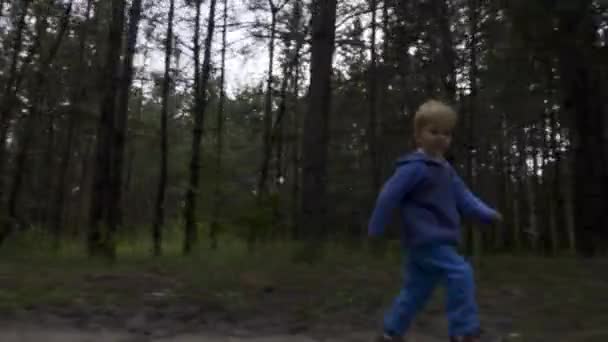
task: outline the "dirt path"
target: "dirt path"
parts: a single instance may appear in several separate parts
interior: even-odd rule
[[[5,342],[38,342],[42,341],[47,342],[319,342],[323,341],[328,342],[368,342],[373,340],[373,333],[353,333],[337,338],[316,338],[299,335],[281,335],[254,337],[220,336],[208,333],[185,334],[176,336],[164,337],[159,337],[136,335],[126,333],[107,331],[100,331],[94,332],[71,329],[43,329],[31,327],[4,327],[0,329],[0,341]],[[411,340],[418,342],[440,342],[444,339],[421,336],[412,336]]]

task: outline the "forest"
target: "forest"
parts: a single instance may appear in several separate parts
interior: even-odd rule
[[[396,216],[386,239],[375,245],[368,241],[367,224],[379,190],[394,171],[394,160],[413,149],[412,118],[418,106],[428,99],[439,99],[455,108],[460,115],[449,160],[473,191],[503,214],[504,222],[490,227],[464,221],[462,252],[478,266],[482,295],[497,312],[506,300],[510,314],[534,302],[559,298],[576,286],[581,302],[544,307],[533,312],[565,312],[553,322],[531,320],[531,326],[502,328],[489,317],[491,330],[529,329],[533,341],[605,341],[608,318],[598,307],[599,289],[608,285],[605,271],[608,240],[608,2],[586,0],[90,0],[0,0],[0,284],[0,320],[24,307],[31,316],[90,292],[136,296],[171,278],[185,282],[183,290],[196,299],[241,317],[283,306],[290,300],[304,301],[295,283],[324,285],[335,297],[346,291],[345,298],[329,300],[316,292],[312,303],[296,310],[297,321],[316,322],[327,317],[355,324],[364,312],[377,312],[391,295],[385,290],[398,285],[399,221]],[[226,297],[212,305],[206,293],[231,288],[243,297]],[[561,338],[545,335],[561,318],[570,329]],[[326,278],[335,266],[346,271],[336,275],[348,289],[331,291],[337,284]],[[276,298],[268,304],[251,299],[258,290]],[[68,286],[53,298],[41,288]],[[385,287],[382,292],[356,288],[357,280],[362,288]],[[284,274],[290,269],[299,269],[296,279]],[[509,287],[503,291],[489,286],[495,282]],[[596,331],[595,335],[569,335],[580,331]]]

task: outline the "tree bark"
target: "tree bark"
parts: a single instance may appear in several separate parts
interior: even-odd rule
[[[314,0],[312,8],[312,49],[310,73],[310,103],[304,124],[303,141],[301,218],[306,220],[307,230],[308,237],[312,239],[325,237],[326,232],[327,204],[327,163],[329,132],[329,120],[331,108],[331,81],[335,34],[336,0]]]
[[[506,129],[507,127],[506,116],[503,111],[500,115],[500,137],[497,143],[498,155],[498,159],[496,164],[498,175],[498,193],[499,207],[508,222],[511,220],[510,210],[507,210],[508,204],[508,191],[509,193],[508,185],[509,181],[508,170],[509,167],[507,161],[506,150],[508,150],[507,135]],[[495,233],[494,248],[497,250],[503,250],[505,243],[505,237],[503,229],[498,229]]]
[[[78,59],[76,64],[73,82],[73,87],[71,91],[70,98],[71,103],[68,116],[67,138],[61,154],[58,176],[59,177],[56,189],[56,197],[53,203],[54,207],[51,222],[54,249],[58,250],[64,222],[65,206],[65,200],[67,188],[69,166],[71,161],[73,148],[79,117],[79,105],[87,95],[87,89],[82,86],[81,76],[85,71],[85,67],[84,62],[86,54],[86,44],[88,40],[89,24],[92,6],[92,0],[87,0],[85,15],[85,19],[82,24],[83,28],[79,35],[78,54]]]
[[[34,51],[39,51],[41,56],[40,65],[35,74],[34,79],[34,88],[32,92],[32,100],[31,104],[28,108],[28,113],[24,120],[23,126],[18,138],[18,149],[11,187],[8,200],[7,213],[8,220],[4,223],[2,237],[4,237],[12,231],[15,224],[24,222],[23,218],[19,217],[17,211],[22,187],[23,179],[25,175],[26,160],[33,137],[35,124],[39,119],[39,115],[45,98],[48,74],[51,64],[55,58],[68,26],[72,7],[72,1],[67,6],[59,27],[59,31],[46,56],[40,51],[41,43],[47,31],[46,18],[49,8],[46,8],[47,12],[42,14],[42,17],[38,18],[36,28],[36,37],[33,48]]]
[[[113,140],[113,153],[111,183],[111,201],[109,213],[109,225],[110,233],[114,234],[122,223],[123,217],[122,208],[124,177],[125,144],[128,122],[128,107],[129,103],[131,86],[133,82],[134,72],[133,60],[135,53],[142,9],[142,0],[133,0],[129,13],[129,20],[126,39],[126,51],[123,62],[122,69],[122,76],[118,96],[118,105],[116,115],[116,121],[117,123]]]
[[[574,125],[574,133],[572,138],[573,152],[573,187],[577,250],[580,255],[586,257],[594,256],[600,247],[600,243],[605,243],[608,238],[604,226],[607,219],[608,185],[606,180],[607,168],[602,151],[604,122],[606,114],[602,104],[601,82],[590,58],[590,52],[596,39],[596,29],[589,14],[591,1],[580,1],[570,9],[558,13],[560,38],[558,48],[560,77],[563,93],[563,107]]]
[[[293,9],[293,21],[296,25],[294,31],[297,46],[294,53],[294,64],[295,68],[293,82],[293,117],[291,131],[291,167],[292,171],[291,178],[291,208],[292,230],[292,238],[296,240],[301,238],[300,227],[300,188],[301,182],[300,171],[301,149],[301,128],[302,124],[301,113],[299,104],[300,92],[300,52],[306,36],[306,32],[301,27],[302,13],[301,2],[296,2]]]
[[[555,110],[552,108],[554,104],[553,67],[550,59],[547,64],[547,104],[546,104],[543,129],[544,144],[543,163],[543,176],[542,174],[544,192],[546,200],[545,203],[546,213],[548,216],[548,224],[547,228],[548,238],[548,251],[550,255],[556,255],[559,249],[558,223],[557,220],[556,203],[558,195],[555,191],[554,180],[557,175],[554,172],[556,167],[549,168],[549,164],[551,151],[554,157],[552,163],[556,163],[555,157],[557,148],[554,129]]]
[[[441,56],[442,62],[440,66],[441,70],[441,76],[445,90],[447,94],[447,98],[452,102],[456,102],[456,92],[457,88],[456,81],[456,68],[457,56],[455,51],[451,29],[450,0],[441,0],[436,8],[439,22],[439,28],[441,36]]]
[[[198,131],[196,125],[193,129],[192,154],[189,166],[190,175],[189,178],[189,186],[186,192],[184,214],[185,228],[185,238],[183,246],[183,254],[189,254],[194,241],[192,240],[198,240],[195,214],[196,192],[198,188],[200,163],[199,148],[200,141],[202,134],[202,130]],[[195,31],[193,37],[194,81],[193,80],[194,96],[194,103],[192,115],[195,119],[200,115],[200,109],[203,102],[201,98],[203,95],[200,84],[200,30],[201,8],[201,0],[195,0],[196,11],[195,18]]]
[[[370,169],[372,192],[373,194],[380,188],[381,176],[380,162],[378,154],[378,133],[377,135],[378,125],[377,96],[378,83],[377,76],[378,72],[377,65],[377,52],[376,43],[377,21],[377,0],[370,0],[371,22],[370,53],[371,57],[370,64],[368,71],[368,93],[369,116],[368,139],[370,159]]]
[[[280,101],[277,116],[273,126],[271,143],[276,145],[276,182],[281,182],[289,168],[289,164],[284,162],[284,147],[285,119],[287,111],[289,81],[292,80],[294,89],[293,94],[296,103],[298,97],[299,67],[299,57],[303,42],[301,38],[297,38],[295,49],[287,52],[288,58],[283,68],[283,79],[281,83],[280,94],[279,93]],[[279,223],[281,214],[278,201],[273,201],[273,211],[275,223]],[[297,145],[297,140],[299,123],[292,123],[292,130],[293,144]],[[292,147],[292,153],[295,153],[295,158],[297,158],[298,152],[297,147]],[[294,114],[292,120],[297,121],[297,110],[294,106]],[[298,163],[292,160],[292,168]],[[294,169],[294,178],[298,172]],[[292,201],[294,195],[292,187]],[[296,36],[301,33],[295,32]]]
[[[466,168],[466,173],[467,179],[472,190],[476,188],[475,169],[476,161],[475,132],[476,128],[475,121],[477,102],[478,85],[477,84],[478,70],[477,59],[477,45],[478,41],[477,36],[479,25],[479,0],[469,0],[469,12],[470,28],[469,49],[470,67],[469,82],[470,86],[468,126],[467,128],[468,136],[468,148]],[[469,224],[469,231],[470,241],[469,239],[471,255],[473,255],[477,264],[481,248],[481,238],[479,232],[475,229],[475,225]]]
[[[12,46],[12,51],[8,75],[3,91],[2,100],[0,104],[0,203],[4,203],[5,197],[5,169],[7,160],[7,145],[6,147],[7,134],[12,116],[12,110],[15,104],[15,98],[19,88],[19,56],[22,52],[23,38],[23,34],[26,27],[26,17],[32,0],[24,0],[21,4],[21,12],[18,18],[15,35]],[[31,59],[31,55],[35,52],[31,48],[26,59]],[[0,244],[3,238],[0,235]]]
[[[172,85],[171,74],[171,59],[173,51],[173,27],[175,4],[175,0],[170,0],[165,45],[165,54],[164,75],[162,89],[161,121],[160,144],[161,159],[160,166],[160,174],[158,183],[157,194],[155,205],[155,214],[152,232],[153,242],[153,255],[158,256],[162,255],[162,232],[165,214],[165,201],[167,177],[168,159],[168,132],[167,132],[169,93]]]
[[[258,195],[263,197],[267,190],[267,181],[272,151],[272,97],[274,56],[276,29],[276,17],[278,12],[278,8],[272,0],[268,0],[271,13],[271,19],[269,49],[268,70],[266,84],[263,125],[264,126],[263,141],[263,151],[262,164],[260,170],[260,176],[258,184]]]
[[[528,144],[530,147],[530,158],[532,158],[532,172],[528,179],[530,204],[530,229],[536,234],[536,238],[533,242],[532,248],[536,253],[539,249],[539,245],[545,237],[545,233],[542,227],[542,221],[538,219],[541,217],[540,212],[541,201],[539,199],[541,199],[539,178],[538,174],[540,169],[539,158],[539,150],[541,130],[538,128],[538,124],[534,124],[529,136]]]
[[[196,202],[199,190],[200,175],[201,143],[204,125],[204,119],[208,100],[206,94],[211,68],[211,52],[214,28],[215,28],[215,18],[216,0],[211,0],[208,20],[207,35],[205,41],[205,48],[202,67],[202,75],[195,74],[196,78],[201,77],[199,87],[197,88],[194,122],[192,145],[192,154],[190,162],[190,172],[189,183],[186,196],[185,215],[185,235],[183,247],[183,254],[189,254],[192,250],[193,246],[197,244],[196,215],[195,216]],[[197,2],[197,6],[201,3]]]
[[[225,68],[226,60],[227,36],[228,0],[224,0],[223,11],[222,40],[221,61],[220,90],[219,105],[217,114],[216,149],[216,161],[215,169],[216,171],[213,209],[210,230],[210,243],[212,249],[217,249],[218,244],[217,237],[219,230],[219,219],[223,197],[220,180],[222,173],[222,156],[224,144],[225,88]]]
[[[125,18],[125,0],[112,0],[111,6],[112,10],[112,16],[109,24],[108,47],[105,58],[105,66],[101,68],[101,72],[99,85],[102,96],[100,106],[100,118],[95,151],[95,161],[93,185],[89,220],[88,251],[90,256],[104,256],[110,259],[115,259],[114,238],[111,226],[115,222],[110,222],[112,202],[114,196],[113,189],[113,168],[116,128],[116,122],[115,113],[117,109],[117,102],[116,98],[121,83],[120,62],[123,30]]]

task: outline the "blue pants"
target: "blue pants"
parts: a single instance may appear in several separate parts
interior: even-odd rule
[[[384,321],[384,332],[393,336],[402,336],[408,329],[415,316],[424,306],[430,297],[437,283],[441,281],[446,288],[447,301],[446,308],[449,324],[449,336],[458,336],[477,333],[480,328],[477,305],[475,299],[475,293],[473,273],[471,266],[457,252],[455,247],[446,245],[416,247],[411,249],[405,267],[405,280],[403,288],[390,309],[386,314]]]

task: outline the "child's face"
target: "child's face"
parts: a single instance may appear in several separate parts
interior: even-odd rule
[[[423,150],[426,153],[434,157],[443,157],[449,148],[451,143],[452,137],[453,125],[441,122],[431,122],[421,128],[420,132],[418,132],[416,138],[417,146]]]

